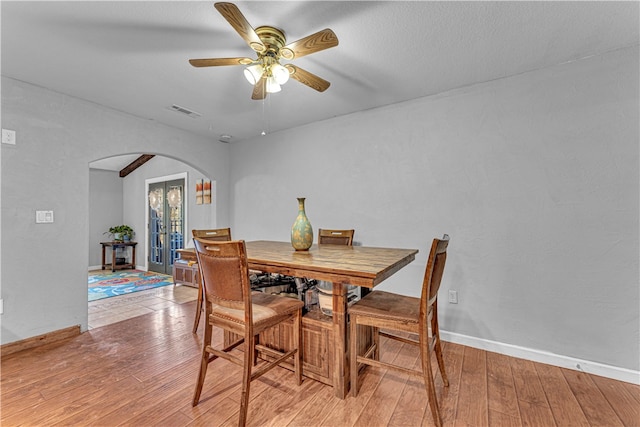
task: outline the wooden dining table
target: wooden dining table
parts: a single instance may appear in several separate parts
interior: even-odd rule
[[[314,245],[307,251],[296,251],[289,242],[267,241],[245,241],[249,269],[332,282],[333,309],[332,320],[334,343],[333,385],[335,395],[343,400],[346,396],[349,378],[348,367],[347,285],[354,285],[370,289],[376,286],[414,260],[418,250],[414,249],[383,248],[375,247],[332,245],[328,244]]]

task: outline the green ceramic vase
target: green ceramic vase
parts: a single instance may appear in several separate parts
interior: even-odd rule
[[[292,245],[296,251],[306,251],[313,245],[313,232],[312,227],[306,215],[304,201],[305,203],[305,198],[298,198],[298,214],[291,230],[291,241]]]

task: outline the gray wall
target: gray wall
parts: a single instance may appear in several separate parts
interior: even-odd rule
[[[8,343],[76,325],[87,328],[87,268],[89,248],[89,165],[91,161],[120,154],[144,153],[157,154],[181,160],[218,182],[216,221],[220,227],[229,224],[228,207],[229,146],[216,141],[107,109],[94,104],[8,78],[2,77],[2,127],[15,130],[17,134],[17,146],[2,145],[2,183],[2,247],[11,249],[2,251],[1,293],[4,300],[4,313],[1,317],[1,344]],[[35,210],[54,210],[54,224],[35,224]]]
[[[232,226],[236,236],[287,241],[297,212],[296,197],[307,196],[307,214],[315,230],[322,228],[356,228],[355,240],[369,246],[419,248],[417,260],[383,283],[380,288],[418,296],[430,240],[447,232],[451,238],[440,303],[441,325],[449,338],[491,342],[634,370],[639,371],[639,209],[638,142],[639,93],[638,46],[417,100],[325,121],[232,145]],[[447,290],[458,290],[459,305],[447,304]]]
[[[123,224],[123,179],[119,177],[119,172],[91,169],[89,176],[89,251],[88,266],[93,267],[101,266],[102,261],[101,256],[101,247],[100,242],[111,240],[109,235],[104,234],[111,227],[115,225]]]

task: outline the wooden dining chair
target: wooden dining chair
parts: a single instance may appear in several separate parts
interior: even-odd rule
[[[303,302],[292,298],[251,291],[245,241],[216,242],[195,237],[194,242],[204,290],[206,319],[200,368],[192,405],[196,406],[199,402],[208,365],[219,357],[239,365],[243,368],[243,375],[240,402],[239,426],[244,426],[246,422],[251,382],[292,357],[297,384],[300,385],[302,380],[302,349],[301,345],[302,313]],[[269,328],[288,321],[293,322],[292,335],[293,348],[285,353],[259,344],[258,335]],[[212,330],[214,326],[230,332],[240,339],[220,349],[212,347]],[[235,355],[232,350],[242,344],[243,356]],[[258,360],[257,355],[259,350],[267,360]]]
[[[200,238],[213,241],[232,241],[230,228],[221,228],[219,229],[202,229],[198,230],[194,229],[192,231],[193,238]],[[198,286],[198,292],[196,312],[193,328],[193,333],[196,333],[200,322],[201,314],[203,310],[203,292],[202,279],[197,280]]]
[[[350,366],[351,396],[358,396],[358,369],[360,364],[383,367],[424,379],[425,385],[434,422],[438,426],[443,426],[437,400],[431,366],[431,351],[435,352],[440,373],[445,386],[449,385],[445,370],[439,334],[437,307],[437,298],[446,259],[449,236],[445,234],[442,239],[434,239],[431,248],[422,285],[421,298],[405,296],[382,291],[373,291],[349,308],[350,326]],[[417,370],[380,361],[380,336],[419,346],[420,352],[421,368]],[[358,335],[357,331],[359,324],[373,329],[373,345],[363,354],[358,354]],[[403,334],[417,334],[417,339],[407,338],[387,331]]]
[[[353,243],[354,229],[346,230],[339,230],[323,229],[319,229],[318,234],[318,244],[331,244],[346,245],[351,246]]]

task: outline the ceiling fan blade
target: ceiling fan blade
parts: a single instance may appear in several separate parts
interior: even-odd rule
[[[246,65],[250,64],[255,61],[249,58],[237,57],[235,58],[219,58],[197,59],[190,59],[189,62],[192,66],[197,67],[222,66],[239,65]]]
[[[330,85],[330,82],[327,81],[305,70],[290,64],[286,64],[285,67],[290,71],[290,77],[320,92],[324,92]]]
[[[267,95],[266,88],[266,79],[264,78],[260,78],[259,80],[254,86],[252,97],[253,100],[260,100],[265,99]]]
[[[332,30],[327,28],[318,32],[284,46],[280,51],[281,56],[286,60],[290,60],[327,49],[338,45],[338,38]]]
[[[248,44],[250,48],[259,53],[264,52],[266,48],[261,40],[239,9],[234,4],[225,2],[219,2],[214,4],[215,7],[219,12]]]

